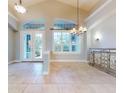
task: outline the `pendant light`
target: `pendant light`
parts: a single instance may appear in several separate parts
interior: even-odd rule
[[[79,15],[80,17],[79,10],[79,0],[77,0],[77,23],[75,27],[76,28],[74,28],[69,32],[72,34],[80,35],[81,34],[87,31],[87,28],[86,27],[82,27],[80,24],[79,19],[80,21]]]
[[[22,14],[26,13],[26,9],[23,5],[22,7],[22,1],[20,0],[18,5],[16,2],[14,7],[17,12]]]

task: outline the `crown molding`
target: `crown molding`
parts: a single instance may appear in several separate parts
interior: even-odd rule
[[[86,18],[85,22],[89,21],[90,20],[97,14],[101,11],[102,11],[102,9],[106,7],[111,1],[114,1],[112,0],[107,0],[102,6],[97,9],[95,10],[97,11],[95,11]]]
[[[115,10],[112,10],[111,12],[103,17],[102,17],[99,19],[94,23],[90,24],[89,29],[88,27],[89,30],[93,28],[104,21],[105,20],[110,17],[114,15],[115,13],[116,15]]]
[[[17,17],[15,17],[9,10],[8,15],[14,19],[18,22],[19,20],[18,21]]]

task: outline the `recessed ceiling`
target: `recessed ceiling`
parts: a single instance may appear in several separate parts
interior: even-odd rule
[[[99,3],[104,0],[79,0],[80,4],[80,8],[88,12],[91,10],[93,9],[91,8],[93,8]],[[22,0],[23,5],[27,7],[34,5],[37,5],[38,3],[47,1],[47,2],[50,0]],[[77,7],[76,6],[76,1],[78,0],[55,0],[53,1],[58,1],[62,3],[68,4],[69,5]],[[15,3],[19,2],[19,0],[8,0],[9,6],[12,7],[13,7]]]

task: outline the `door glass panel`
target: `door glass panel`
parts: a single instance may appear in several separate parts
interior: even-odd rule
[[[40,33],[36,34],[35,35],[35,50],[34,48],[35,54],[35,58],[37,59],[42,58],[42,42],[43,44],[42,39],[42,34],[38,34]]]
[[[31,57],[31,35],[29,34],[24,34],[24,47],[23,45],[24,49],[24,59],[30,59]]]

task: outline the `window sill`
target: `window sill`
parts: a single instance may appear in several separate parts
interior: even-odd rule
[[[53,50],[53,54],[68,54],[66,55],[71,54],[80,54],[80,52],[54,52]]]

